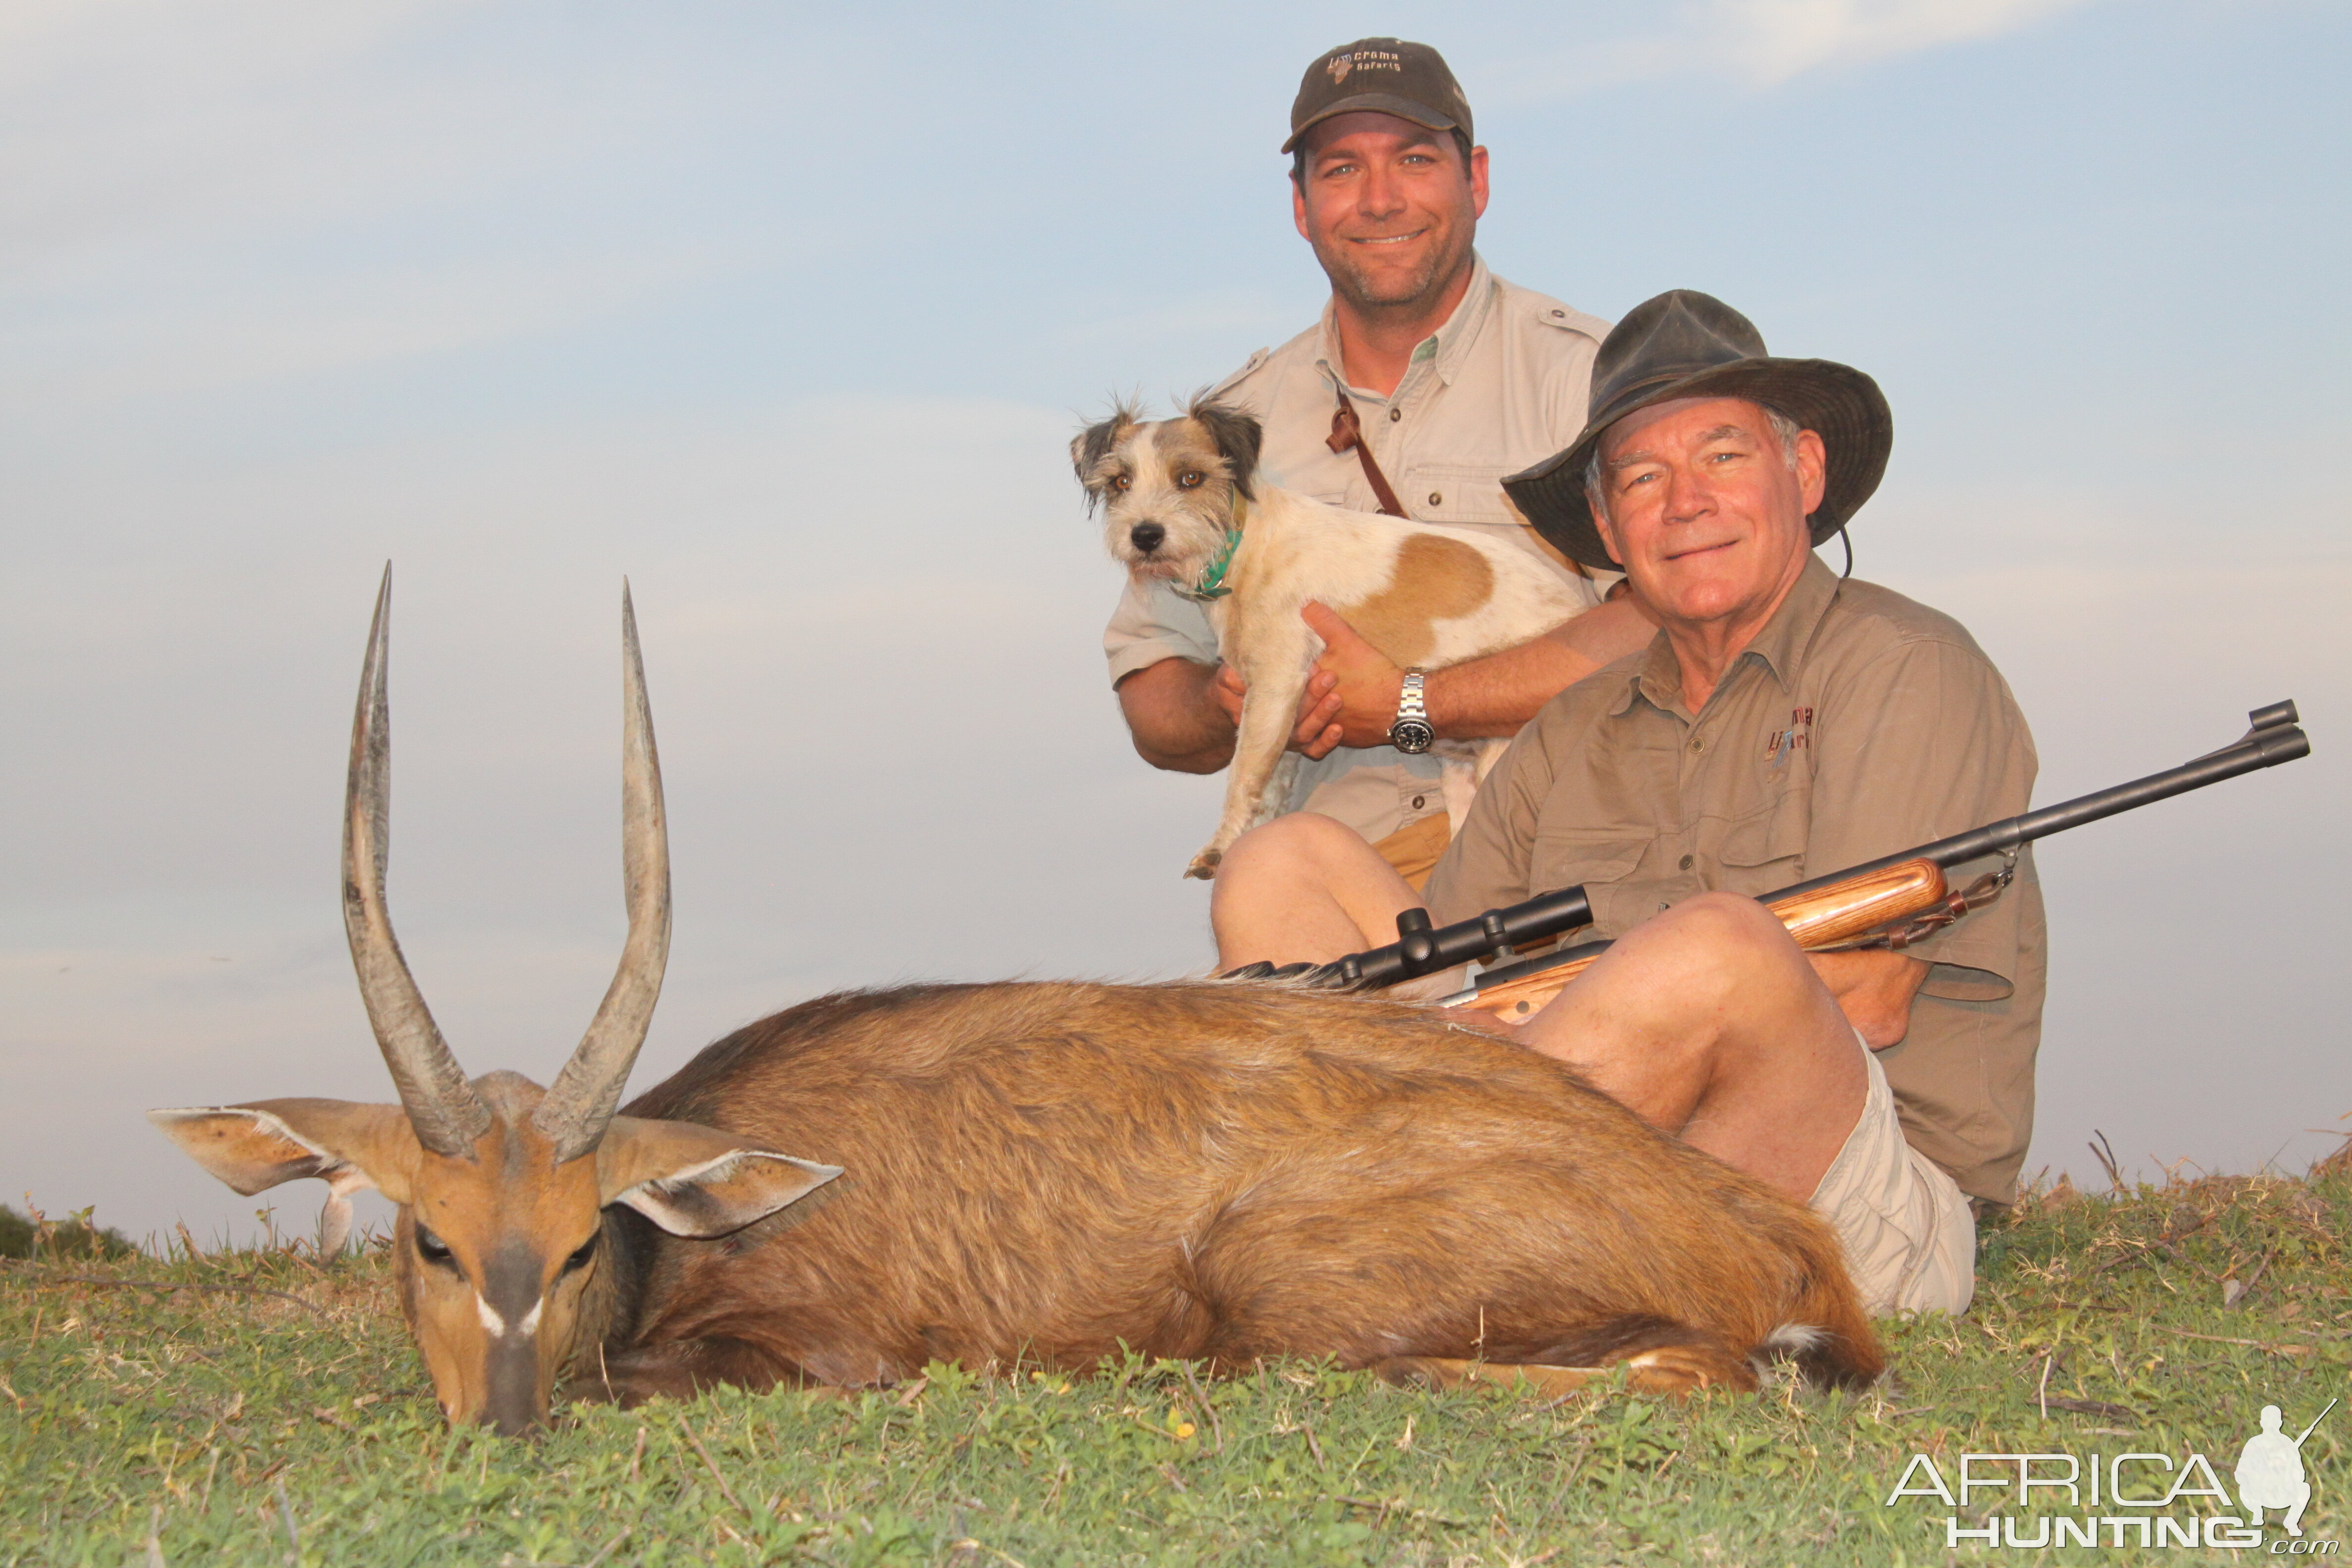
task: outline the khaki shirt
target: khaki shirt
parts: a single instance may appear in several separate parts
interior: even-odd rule
[[[1591,363],[1609,323],[1494,277],[1480,260],[1461,304],[1444,326],[1422,343],[1392,395],[1348,387],[1374,458],[1413,519],[1489,530],[1528,550],[1564,577],[1571,575],[1507,509],[1498,480],[1568,446],[1583,428]],[[1261,350],[1214,391],[1258,417],[1265,429],[1260,470],[1268,482],[1332,504],[1371,512],[1379,506],[1355,452],[1333,453],[1328,446],[1342,359],[1329,305],[1319,322],[1275,351]],[[1333,816],[1375,842],[1416,820],[1443,811],[1440,759],[1382,747],[1337,750],[1319,762],[1302,760],[1285,811],[1308,808]],[[1130,581],[1103,638],[1112,683],[1171,657],[1213,665],[1221,659],[1215,637],[1202,608],[1158,581],[1140,587]],[[1578,577],[1589,602],[1598,603],[1601,589]]]
[[[1839,579],[1815,556],[1774,616],[1734,663],[1698,715],[1683,701],[1679,666],[1664,636],[1559,694],[1526,727],[1477,796],[1465,826],[1427,883],[1428,906],[1440,924],[1578,883],[1587,888],[1596,917],[1588,938],[1612,938],[1702,889],[1759,895],[2025,812],[2039,763],[2029,731],[2002,678],[1958,623],[1878,585]],[[1903,1042],[1879,1054],[1909,1141],[1974,1195],[2010,1202],[2030,1137],[2045,968],[2044,913],[2029,849],[2013,885],[1989,906],[1906,951],[1931,964]],[[1947,872],[1956,889],[2000,863],[1995,857]]]

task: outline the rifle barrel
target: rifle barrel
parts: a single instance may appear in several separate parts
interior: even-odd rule
[[[2252,710],[2248,734],[2230,746],[2169,770],[1760,895],[1764,903],[1813,891],[1911,860],[1926,858],[1947,869],[1988,855],[2007,852],[2042,837],[2246,773],[2309,755],[2310,744],[2292,700]],[[1399,917],[1400,942],[1321,964],[1304,977],[1307,983],[1346,988],[1380,987],[1490,956],[1500,949],[1540,941],[1591,924],[1593,915],[1584,888],[1572,886],[1442,928],[1432,928],[1425,910],[1410,910]],[[1480,986],[1536,972],[1573,957],[1589,956],[1598,944],[1581,944],[1573,951],[1549,954],[1481,975]]]
[[[2292,702],[2255,710],[2255,719],[2285,709],[2284,720],[2255,728],[2239,742],[2178,767],[1791,886],[1762,896],[1762,902],[1805,893],[1913,859],[1926,858],[1947,869],[1984,856],[2009,851],[2029,842],[2249,773],[2305,756],[2311,752],[2307,735],[2295,725]]]

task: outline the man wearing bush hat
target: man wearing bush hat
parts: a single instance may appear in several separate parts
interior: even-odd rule
[[[1525,1044],[1569,1061],[1648,1121],[1811,1204],[1836,1226],[1864,1296],[1878,1308],[1964,1309],[1973,1289],[1969,1196],[2011,1202],[2030,1131],[2044,970],[2042,911],[2029,853],[1990,905],[1906,950],[1803,954],[1754,896],[2024,811],[2037,764],[2030,735],[2003,679],[1961,626],[1899,594],[1833,574],[1811,549],[1848,525],[1880,481],[1891,444],[1891,413],[1871,377],[1832,361],[1774,358],[1748,321],[1709,295],[1677,289],[1639,305],[1605,338],[1595,364],[1591,417],[1573,443],[1504,484],[1536,529],[1580,563],[1620,567],[1659,631],[1651,643],[1551,700],[1497,766],[1428,884],[1426,904],[1439,924],[1580,883],[1612,948],[1516,1032]],[[1213,914],[1224,963],[1321,961],[1394,939],[1396,913],[1421,901],[1344,837],[1308,815],[1276,820],[1234,845],[1219,872]],[[1993,863],[1955,869],[1961,886]]]

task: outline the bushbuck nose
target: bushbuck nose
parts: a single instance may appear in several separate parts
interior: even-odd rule
[[[1148,521],[1136,524],[1130,529],[1130,542],[1140,552],[1150,553],[1164,541],[1166,531],[1160,523]]]

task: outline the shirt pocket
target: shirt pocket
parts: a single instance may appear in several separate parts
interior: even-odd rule
[[[1754,897],[1805,879],[1804,858],[1811,828],[1807,798],[1792,794],[1757,810],[1731,824],[1725,831],[1717,858],[1723,868],[1719,888]]]
[[[1497,466],[1414,465],[1396,479],[1398,498],[1405,511],[1413,519],[1426,521],[1517,525],[1505,503],[1499,482],[1508,468]]]
[[[1639,828],[1538,832],[1530,858],[1530,891],[1536,894],[1574,886],[1604,886],[1620,882],[1633,874],[1652,842],[1652,837]]]

